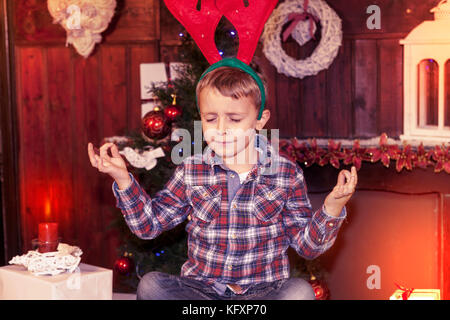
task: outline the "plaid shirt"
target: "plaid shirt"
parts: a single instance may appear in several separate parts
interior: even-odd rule
[[[153,239],[166,230],[173,228],[190,216],[186,229],[188,233],[188,259],[181,268],[181,276],[189,277],[210,283],[235,284],[244,286],[290,278],[287,250],[289,246],[293,247],[299,255],[307,259],[314,259],[332,246],[342,223],[346,216],[345,206],[339,217],[333,217],[326,213],[323,206],[314,212],[309,201],[302,170],[297,164],[278,154],[270,144],[266,143],[266,153],[261,153],[257,163],[252,169],[234,196],[229,194],[227,173],[219,158],[211,152],[190,156],[177,166],[173,175],[162,190],[158,191],[152,198],[141,188],[130,172],[132,183],[126,190],[120,190],[114,181],[113,188],[117,207],[121,209],[126,222],[132,232],[142,239]]]

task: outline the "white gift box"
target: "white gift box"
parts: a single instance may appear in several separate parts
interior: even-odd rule
[[[112,287],[113,275],[112,270],[86,264],[80,263],[77,269],[72,273],[66,273],[53,276],[35,276],[24,267],[19,265],[11,265],[0,267],[0,300],[112,300]]]

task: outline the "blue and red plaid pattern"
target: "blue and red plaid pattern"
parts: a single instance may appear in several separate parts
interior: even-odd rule
[[[342,223],[346,216],[345,206],[339,217],[330,216],[325,211],[323,206],[314,212],[308,198],[302,169],[297,164],[274,152],[273,147],[268,144],[267,158],[254,166],[232,200],[229,208],[226,171],[218,165],[217,159],[209,153],[189,156],[177,167],[173,175],[162,190],[158,191],[152,198],[142,189],[131,173],[132,183],[126,190],[120,190],[114,181],[113,188],[117,207],[121,209],[126,222],[132,232],[142,239],[154,239],[163,232],[172,228],[190,217],[186,227],[188,234],[188,259],[182,267],[180,275],[212,283],[217,282],[228,284],[249,285],[289,278],[289,264],[287,250],[289,246],[293,247],[299,255],[307,259],[314,259],[332,246]]]

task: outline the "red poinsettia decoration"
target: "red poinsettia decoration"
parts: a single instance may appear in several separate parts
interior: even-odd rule
[[[370,162],[376,162],[380,160],[385,167],[389,167],[390,161],[392,159],[396,161],[400,152],[398,146],[394,145],[390,145],[387,143],[388,137],[386,133],[380,135],[379,148],[370,148],[367,150],[371,158]]]
[[[444,171],[450,174],[450,146],[446,147],[443,145],[441,146],[435,146],[435,149],[433,150],[432,157],[436,162],[434,173],[435,172],[437,173],[442,171],[443,169]]]
[[[301,143],[296,139],[291,139],[294,150],[295,156],[297,160],[298,161],[306,164],[308,159],[307,157],[308,151],[308,147],[306,143],[305,142]]]
[[[305,151],[305,155],[304,153],[305,160],[304,162],[307,167],[311,166],[315,163],[320,164],[321,158],[327,153],[324,149],[320,148],[317,144],[317,141],[314,137],[310,143],[310,148],[306,148]]]
[[[359,140],[355,140],[352,149],[345,148],[344,151],[343,160],[344,158],[344,164],[349,165],[347,164],[352,164],[357,168],[358,172],[361,167],[362,161],[368,159],[367,153],[367,149],[365,148],[361,148],[360,145]]]
[[[391,160],[396,160],[396,172],[400,172],[405,168],[411,171],[413,168],[418,167],[425,169],[430,165],[435,165],[435,173],[444,171],[450,174],[450,146],[437,146],[433,149],[425,149],[422,142],[415,152],[411,146],[404,142],[402,147],[388,144],[388,137],[385,132],[380,136],[379,147],[361,148],[359,140],[354,141],[352,149],[346,148],[342,151],[341,148],[341,143],[337,143],[333,140],[329,138],[327,148],[324,149],[319,147],[315,138],[309,140],[310,145],[304,142],[301,143],[295,138],[280,141],[280,152],[293,161],[296,161],[308,166],[316,163],[322,166],[329,164],[338,169],[340,166],[340,161],[342,158],[345,165],[354,164],[357,170],[361,169],[362,161],[378,162],[380,159],[385,167],[389,167]]]
[[[344,154],[341,150],[341,143],[336,144],[334,140],[329,139],[328,144],[328,151],[322,158],[319,162],[319,165],[323,166],[329,163],[334,167],[338,169],[340,168],[340,159],[343,159],[344,155]]]
[[[413,164],[415,167],[419,167],[426,170],[427,166],[428,166],[432,164],[431,157],[433,153],[433,149],[428,151],[424,149],[423,143],[421,143],[418,148],[415,161],[414,160]]]
[[[411,146],[404,143],[403,149],[396,155],[397,160],[396,164],[396,168],[397,172],[399,172],[404,168],[405,168],[410,171],[411,171],[413,167],[413,163],[415,162],[417,157],[415,153],[411,150]]]
[[[280,140],[282,141],[279,141],[279,154],[284,156],[290,160],[294,162],[297,160],[296,157],[295,150],[291,141],[284,140]]]

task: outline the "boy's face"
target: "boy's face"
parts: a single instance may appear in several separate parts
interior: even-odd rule
[[[221,95],[219,91],[215,89],[205,88],[199,93],[199,105],[203,131],[205,139],[209,146],[215,153],[223,158],[234,158],[238,155],[243,154],[249,147],[253,147],[256,130],[261,130],[269,119],[270,115],[269,110],[264,110],[261,119],[257,121],[258,111],[251,97],[244,97],[239,99],[235,99]]]

